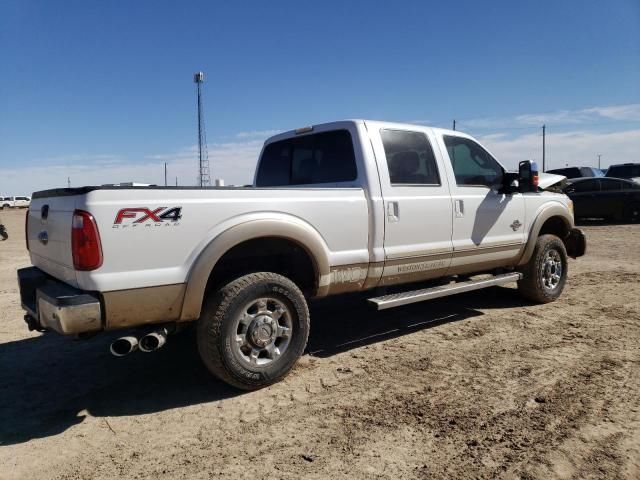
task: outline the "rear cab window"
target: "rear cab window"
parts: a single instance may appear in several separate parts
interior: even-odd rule
[[[264,148],[258,169],[255,182],[257,187],[276,187],[285,186],[331,184],[349,184],[357,179],[358,174],[352,137],[348,130],[335,130],[286,139],[270,143]]]

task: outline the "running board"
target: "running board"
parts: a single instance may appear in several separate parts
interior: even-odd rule
[[[460,282],[452,284],[393,294],[386,295],[368,299],[371,303],[375,304],[377,309],[381,310],[400,306],[423,301],[461,293],[471,291],[518,281],[523,277],[521,273],[514,272],[504,274],[496,275],[490,278]]]

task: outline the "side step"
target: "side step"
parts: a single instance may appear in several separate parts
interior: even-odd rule
[[[432,299],[485,288],[518,281],[522,278],[522,274],[517,272],[496,275],[485,279],[465,281],[447,285],[387,295],[368,299],[368,301],[376,305],[377,310],[381,310],[400,306]]]

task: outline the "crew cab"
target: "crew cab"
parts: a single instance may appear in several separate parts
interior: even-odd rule
[[[265,141],[252,186],[211,188],[94,186],[35,192],[27,217],[27,238],[32,267],[18,271],[23,308],[29,328],[83,336],[101,331],[136,327],[135,332],[112,343],[111,352],[119,357],[137,349],[149,352],[162,346],[170,334],[195,321],[200,355],[212,374],[239,388],[255,389],[278,381],[290,370],[305,348],[309,331],[308,299],[369,289],[373,308],[382,309],[513,281],[529,301],[550,302],[561,294],[567,277],[568,257],[583,256],[587,240],[574,225],[572,203],[566,195],[539,189],[536,165],[522,161],[518,173],[508,172],[478,140],[458,131],[378,121],[352,120],[316,125],[282,133]],[[417,282],[446,278],[432,287]]]

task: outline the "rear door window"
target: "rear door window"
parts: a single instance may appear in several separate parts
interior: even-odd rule
[[[381,129],[381,138],[384,147],[391,185],[441,185],[440,178],[434,154],[428,138],[424,133],[418,132],[398,130]]]
[[[300,185],[329,184],[354,181],[357,177],[357,170],[353,145],[351,134],[346,130],[337,130],[287,139],[269,144],[265,147],[256,178],[256,186],[261,187]]]

